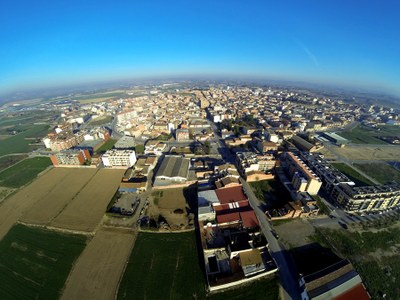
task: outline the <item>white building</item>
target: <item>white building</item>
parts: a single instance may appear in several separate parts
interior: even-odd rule
[[[101,158],[103,163],[105,167],[127,167],[125,168],[131,167],[135,164],[137,159],[136,158],[135,151],[133,150],[117,150],[113,149],[115,150],[108,150]]]

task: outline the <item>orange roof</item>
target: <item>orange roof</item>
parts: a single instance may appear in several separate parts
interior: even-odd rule
[[[217,223],[221,224],[228,223],[239,222],[240,220],[240,214],[236,212],[237,213],[233,213],[222,215],[217,216]]]

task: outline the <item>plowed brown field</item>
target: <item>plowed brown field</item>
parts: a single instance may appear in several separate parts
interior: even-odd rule
[[[93,232],[100,222],[110,201],[117,190],[125,170],[119,170],[101,169],[95,175],[66,207],[50,224],[50,226],[71,230],[80,231]]]
[[[0,206],[0,239],[2,239],[9,230],[25,212],[26,212],[36,203],[42,198],[52,191],[58,183],[63,181],[71,171],[68,169],[58,169],[54,168],[40,176],[32,183],[14,195],[2,202]]]
[[[61,181],[56,184],[52,190],[38,201],[31,209],[22,216],[21,221],[26,223],[42,225],[45,225],[51,222],[79,193],[84,186],[91,180],[98,170],[96,169],[69,169],[70,173]]]

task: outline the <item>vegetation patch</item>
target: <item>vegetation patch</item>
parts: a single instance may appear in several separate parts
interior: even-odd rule
[[[139,233],[135,246],[132,252],[118,291],[118,299],[205,299],[205,280],[200,265],[196,243],[196,238],[194,230],[189,232],[172,234],[170,233]]]
[[[18,188],[28,183],[34,179],[37,175],[51,165],[51,160],[47,157],[37,157],[33,158],[26,159],[20,162],[5,170],[0,173],[0,185],[5,187]]]
[[[102,154],[106,152],[108,150],[112,149],[117,141],[116,139],[110,139],[107,141],[100,147],[96,150],[96,153]]]
[[[78,235],[68,235],[40,229],[27,227],[22,225],[15,225],[0,242],[0,299],[55,299],[60,297],[60,292],[74,262],[86,245],[86,237]]]
[[[367,174],[369,176],[373,178],[382,184],[387,184],[395,182],[400,182],[400,171],[395,168],[384,162],[380,162],[382,163],[372,163],[360,164],[356,164],[356,167]]]
[[[11,155],[3,157],[0,158],[0,171],[9,167],[24,159],[28,157],[28,156],[23,154],[21,155]]]
[[[28,140],[31,138],[38,138],[43,136],[47,133],[49,126],[47,125],[30,125],[29,128],[20,133],[0,141],[0,156],[2,156],[13,153],[27,153],[32,151],[33,147],[31,146],[32,140]]]
[[[353,264],[363,279],[373,299],[380,299],[384,293],[388,299],[400,299],[400,257],[398,254],[400,247],[400,229],[396,228],[392,228],[375,232],[369,231],[355,232],[340,230],[325,229],[319,228],[311,239],[325,246],[331,247],[342,257],[348,258]]]
[[[271,179],[273,180],[265,180],[250,182],[250,186],[252,187],[255,194],[258,199],[266,203],[268,209],[273,208],[279,207],[291,200],[291,198],[284,186],[278,181]]]
[[[362,186],[373,185],[375,184],[363,176],[351,167],[344,163],[333,163],[332,165],[337,169],[343,173],[358,186]]]

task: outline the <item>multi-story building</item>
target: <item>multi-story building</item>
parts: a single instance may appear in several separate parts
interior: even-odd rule
[[[275,167],[276,162],[273,156],[267,155],[258,155],[253,152],[238,152],[236,155],[236,162],[239,173],[243,176],[246,177],[248,173],[254,171],[267,172],[271,170]]]
[[[60,152],[56,154],[51,155],[50,158],[54,166],[63,165],[82,165],[91,158],[91,157],[88,150],[84,149],[79,149],[81,150],[65,150]]]
[[[334,199],[348,211],[360,211],[381,210],[391,208],[397,206],[400,201],[400,184],[354,187],[347,184],[340,184],[334,188],[331,194]]]
[[[284,155],[286,166],[286,170],[292,181],[293,187],[299,192],[306,192],[312,195],[316,195],[321,187],[322,183],[321,179],[312,171],[310,169],[299,157],[295,155],[291,152],[286,152]]]
[[[176,133],[176,140],[179,141],[184,141],[189,140],[189,130],[187,129],[177,129],[175,133]]]
[[[108,150],[101,158],[103,163],[105,167],[127,167],[125,168],[132,167],[136,162],[136,158],[135,151],[133,150],[117,150],[113,149],[115,150]]]
[[[45,147],[50,149],[53,151],[59,151],[71,148],[75,146],[84,141],[84,133],[78,132],[80,133],[72,134],[63,134],[48,136],[42,140],[45,146]]]

